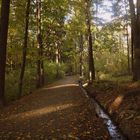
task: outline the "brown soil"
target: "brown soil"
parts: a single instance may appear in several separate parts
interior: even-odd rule
[[[96,117],[94,108],[90,104],[89,102],[82,93],[76,82],[74,77],[67,77],[62,80],[58,81],[51,85],[42,88],[35,92],[35,93],[28,96],[24,97],[20,100],[15,102],[7,107],[3,108],[0,112],[0,140],[108,140],[109,138],[108,133],[101,120]]]
[[[94,83],[94,86],[90,86],[86,87],[89,92],[90,95],[95,97],[105,108],[110,114],[115,121],[116,121],[120,128],[124,133],[126,135],[127,135],[130,140],[140,140],[140,84],[138,83],[130,83],[132,82],[124,83],[119,83],[111,81],[99,81]]]

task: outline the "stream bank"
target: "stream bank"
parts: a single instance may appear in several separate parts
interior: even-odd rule
[[[89,94],[82,85],[80,82],[79,85],[84,94],[94,106],[96,112],[98,117],[102,119],[104,124],[105,124],[106,127],[110,136],[110,139],[113,140],[127,140],[127,137],[125,136],[124,135],[120,130],[117,125],[113,120],[109,114],[104,108],[98,101],[95,97],[90,97]]]
[[[86,86],[86,90],[88,91],[90,97],[93,97],[98,100],[105,109],[106,110],[108,111],[110,115],[117,124],[121,130],[123,130],[124,135],[128,136],[128,139],[131,140],[140,140],[140,95],[140,84],[138,83],[127,82],[125,83],[121,83],[110,81],[97,81],[99,82],[94,82],[94,85]]]

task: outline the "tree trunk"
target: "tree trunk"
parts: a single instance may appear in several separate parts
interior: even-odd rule
[[[60,61],[60,57],[59,59],[60,55],[59,46],[58,44],[60,43],[56,43],[56,48],[55,52],[56,58],[56,78],[59,78],[59,73]]]
[[[134,47],[133,36],[133,32],[131,27],[131,61],[132,73],[133,73],[134,69],[133,71],[134,67]]]
[[[2,0],[1,7],[1,16],[0,31],[0,104],[4,104],[6,103],[5,100],[5,76],[6,60],[6,54],[7,42],[8,30],[9,20],[10,4],[10,0]]]
[[[80,38],[80,77],[83,77],[83,55],[82,57],[83,53],[83,35],[81,35]]]
[[[37,34],[38,48],[38,54],[37,69],[37,88],[40,88],[44,83],[44,68],[43,57],[42,59],[43,55],[43,45],[41,33],[41,0],[37,0],[36,4],[37,2]]]
[[[91,6],[90,0],[85,0],[86,8],[86,23],[87,29],[88,43],[88,69],[89,67],[88,74],[89,84],[93,83],[93,81],[95,78],[95,70],[94,65],[93,50],[92,40],[91,27],[91,21],[90,8],[90,4]]]
[[[19,83],[19,89],[18,98],[20,98],[22,94],[23,82],[24,75],[26,63],[26,56],[27,52],[28,40],[28,32],[29,22],[29,18],[30,4],[30,0],[27,1],[27,5],[26,8],[27,6],[26,11],[26,16],[25,20],[26,18],[25,32],[24,41],[23,52],[22,56],[23,54],[22,59],[22,63],[20,76]]]
[[[78,67],[77,56],[78,58],[77,53],[77,42],[76,44],[77,40],[76,39],[74,46],[75,51],[74,49],[75,53],[74,61],[75,59],[74,67],[74,71],[73,71],[76,76],[78,73]]]
[[[137,13],[135,13],[135,7],[134,2],[133,0],[129,0],[130,9],[131,17],[131,23],[132,33],[132,37],[134,45],[133,49],[134,53],[133,69],[133,80],[135,81],[140,80],[140,71],[139,73],[140,65],[140,43],[139,39],[140,35],[139,36],[140,28],[139,30],[140,26],[139,23],[140,25],[140,1],[138,0],[137,3]]]
[[[129,28],[128,23],[128,14],[127,5],[128,1],[127,0],[123,1],[125,2],[125,6],[126,18],[125,22],[126,34],[127,48],[127,53],[128,67],[128,74],[131,74],[132,72],[132,67],[130,66],[132,66],[130,58],[130,48],[129,35],[128,26]],[[132,46],[131,45],[131,47],[132,47]]]
[[[129,38],[128,26],[126,24],[126,30],[127,44],[127,55],[128,59],[127,57],[128,63],[128,72],[130,75],[131,71],[130,58],[130,51]]]
[[[134,63],[135,68],[136,78],[133,80],[137,80],[135,81],[140,80],[140,0],[137,0],[137,15],[136,20],[137,18],[136,27],[137,25],[136,31],[137,29],[137,34],[136,35],[138,36],[135,36],[137,40],[137,47],[136,45],[134,52],[135,52],[134,56],[135,54],[134,58],[135,56],[135,65]]]

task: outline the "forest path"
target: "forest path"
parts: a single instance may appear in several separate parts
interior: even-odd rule
[[[69,76],[50,85],[42,88],[38,90],[34,93],[28,96],[22,98],[21,100],[17,101],[0,111],[0,140],[108,140],[108,133],[101,120],[96,117],[94,109],[90,104],[83,94],[81,90],[76,82],[76,77]]]

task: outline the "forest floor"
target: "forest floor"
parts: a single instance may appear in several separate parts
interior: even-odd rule
[[[86,88],[89,92],[90,96],[94,96],[101,104],[107,110],[123,132],[130,140],[140,140],[140,83],[133,83],[129,81],[120,81],[122,82],[116,81],[96,81],[95,83],[94,81],[94,85],[87,86]]]
[[[44,87],[38,90],[34,93],[30,95],[26,96],[19,100],[0,110],[0,140],[109,140],[109,136],[107,130],[103,124],[102,120],[96,117],[96,114],[94,108],[85,97],[78,85],[75,77],[67,77],[52,84]]]

